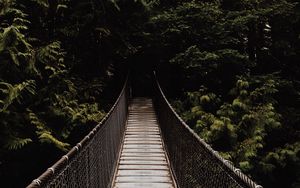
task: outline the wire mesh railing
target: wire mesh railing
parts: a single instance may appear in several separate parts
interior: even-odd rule
[[[186,188],[190,187],[201,188],[221,188],[219,187],[234,188],[248,187],[251,188],[262,188],[262,186],[258,185],[237,168],[235,168],[231,162],[223,158],[206,143],[179,117],[166,98],[155,75],[154,101],[162,134],[172,170],[176,180],[178,187]]]
[[[37,188],[41,187],[52,188],[106,188],[110,186],[117,163],[126,123],[128,110],[129,89],[128,84],[128,78],[127,78],[120,95],[115,103],[109,112],[101,122],[81,141],[51,167],[46,170],[41,176],[34,180],[32,182],[27,188]]]

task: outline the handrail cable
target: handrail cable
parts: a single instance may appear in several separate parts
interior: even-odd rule
[[[78,143],[65,155],[61,157],[58,161],[30,184],[27,188],[51,187],[55,188],[62,187],[107,187],[111,184],[120,149],[122,138],[124,133],[128,110],[129,88],[128,74],[127,77],[119,96],[110,110],[98,125],[97,125]]]
[[[96,127],[65,155],[30,184],[26,188],[34,188],[45,187],[49,188],[66,187],[110,187],[113,179],[118,159],[128,114],[128,107],[130,95],[128,75],[122,90],[113,106],[107,114]],[[154,102],[161,131],[170,163],[177,186],[182,188],[191,187],[208,187],[212,188],[223,187],[240,188],[244,187],[255,188],[263,188],[244,174],[229,161],[224,159],[191,129],[180,117],[175,111],[164,94],[155,73],[154,74]]]
[[[182,119],[176,112],[167,99],[160,85],[155,73],[154,71],[155,87],[155,103],[160,124],[167,151],[168,153],[172,169],[179,187],[238,187],[261,188],[263,187],[257,184],[253,181],[239,169],[234,166],[233,163],[221,157],[217,151],[216,151],[193,131]]]

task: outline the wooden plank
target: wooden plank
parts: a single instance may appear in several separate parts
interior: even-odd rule
[[[158,130],[160,129],[156,126],[127,126],[127,130],[134,129],[136,129],[141,130],[139,129],[148,130]]]
[[[160,140],[154,139],[127,139],[122,143],[127,144],[157,144],[161,145],[162,144]]]
[[[151,141],[147,140],[149,141],[139,140],[141,141],[124,141],[124,145],[134,144],[137,145],[146,145],[144,144],[151,145],[162,145],[160,141],[154,141],[156,140],[153,141],[149,140]]]
[[[131,170],[135,169],[133,170],[167,170],[169,169],[168,166],[164,165],[124,165],[120,164],[119,167],[119,169],[124,170],[128,169],[128,170],[132,169]]]
[[[126,141],[125,139],[123,143],[124,145],[127,144],[151,144],[149,145],[153,144],[151,145],[156,144],[161,145],[163,144],[159,141],[161,140],[151,139],[143,139],[145,140],[139,139],[126,139]]]
[[[127,127],[126,132],[159,132],[159,130],[157,127],[156,129],[154,128],[148,129],[150,128],[128,128]]]
[[[122,151],[121,156],[122,157],[126,157],[124,156],[130,157],[128,156],[133,157],[139,156],[140,157],[146,156],[153,157],[165,157],[165,153],[161,152],[163,153],[140,153],[126,152]]]
[[[130,127],[126,129],[126,132],[141,132],[139,131],[147,132],[159,132],[159,129],[157,128],[153,128],[151,129],[146,127],[134,128],[130,128]]]
[[[125,130],[128,131],[137,132],[142,131],[146,132],[150,131],[148,132],[154,132],[152,131],[156,132],[160,132],[161,131],[157,128],[150,128],[146,127],[132,128],[129,127]]]
[[[152,137],[147,137],[143,138],[137,137],[127,136],[126,138],[125,136],[125,141],[127,141],[132,140],[130,141],[135,140],[157,140],[161,141],[161,138],[159,137],[154,137],[150,138]]]
[[[151,110],[147,111],[144,111],[144,114],[141,110],[138,112],[132,113],[129,115],[134,115],[137,117],[135,118],[130,119],[134,121],[136,119],[142,119],[146,121],[154,119],[158,119],[156,118],[156,114],[155,113],[150,111]],[[146,117],[150,117],[148,116],[152,116],[152,118],[143,118]],[[152,110],[154,110],[153,108]]]
[[[146,137],[148,138],[128,138],[124,139],[124,142],[134,142],[141,143],[139,142],[152,143],[158,143],[162,144],[161,139],[159,138],[152,138]]]
[[[160,130],[159,129],[155,129],[141,128],[138,129],[136,128],[133,129],[129,128],[125,131],[128,132],[147,132],[145,133],[150,132],[160,133]]]
[[[161,138],[160,135],[126,135],[125,138],[144,138],[142,137],[149,138]]]
[[[132,148],[135,146],[138,148],[142,148],[143,147],[148,148],[146,147],[158,148],[162,148],[162,143],[158,141],[145,141],[141,140],[139,141],[135,141],[127,142],[129,141],[124,142],[124,146],[128,146]]]
[[[127,144],[135,144],[133,143],[138,144],[144,144],[142,143],[147,144],[162,144],[161,141],[162,140],[156,139],[127,139],[122,143]]]
[[[157,119],[155,118],[148,118],[150,117],[146,118],[141,114],[138,114],[140,115],[134,118],[129,118],[128,120],[129,124],[131,122],[135,123],[133,122],[147,122],[149,123],[152,122],[150,123],[157,122]],[[139,117],[141,118],[138,118]]]
[[[143,144],[124,144],[123,148],[126,149],[155,149],[160,148],[158,149],[163,149],[162,145],[157,145],[151,144],[153,145],[145,144],[141,145]]]
[[[142,128],[160,128],[158,126],[154,125],[155,124],[151,122],[147,123],[143,122],[144,123],[137,123],[135,124],[131,123],[133,124],[128,124],[127,127],[131,127]]]
[[[154,116],[156,115],[148,115],[138,114],[136,115],[129,115],[128,121],[129,120],[130,122],[141,121],[147,122],[149,121],[153,121],[153,120],[157,121],[156,117]]]
[[[127,120],[135,121],[133,120],[138,120],[142,119],[143,120],[147,120],[149,119],[145,119],[148,118],[152,120],[155,119],[155,120],[157,119],[155,114],[149,113],[142,113],[144,114],[140,113],[135,113],[137,114],[129,114],[129,119]]]
[[[122,165],[167,165],[167,164],[165,160],[157,161],[141,160],[128,160],[124,159],[126,160],[120,160],[119,164]]]
[[[137,121],[135,122],[131,122],[129,123],[128,121],[128,125],[133,126],[155,126],[153,125],[157,126],[158,125],[154,125],[157,123],[149,122],[147,122],[143,121],[145,122]]]
[[[125,153],[164,153],[164,151],[160,149],[143,148],[137,149],[128,149],[124,148],[123,151]]]
[[[142,176],[138,177],[126,176],[117,176],[116,181],[118,183],[125,183],[123,182],[130,183],[170,183],[172,182],[170,178],[171,177],[161,176]]]
[[[170,183],[116,183],[115,188],[174,188],[172,184]]]
[[[168,170],[118,170],[117,174],[115,175],[120,176],[139,176],[137,177],[144,176],[169,176],[170,174]]]
[[[132,144],[147,145],[162,145],[162,144],[160,140],[128,140],[124,141],[125,146],[127,144]]]
[[[125,133],[125,139],[126,137],[130,138],[131,136],[131,138],[142,137],[154,137],[152,138],[156,137],[154,138],[160,138],[159,132],[158,134],[153,133],[149,134],[131,134],[133,133],[129,134]]]
[[[138,134],[134,135],[135,134],[125,134],[125,138],[161,138],[159,134],[140,134],[142,135]]]
[[[158,135],[161,133],[158,131],[155,132],[153,131],[150,132],[149,130],[148,132],[142,131],[143,132],[139,131],[135,132],[131,131],[126,131],[125,135]]]
[[[158,131],[146,131],[148,132],[142,131],[126,131],[126,135],[158,135],[161,133]]]
[[[127,124],[127,127],[135,127],[140,128],[138,127],[153,128],[160,128],[152,122],[147,123],[143,124],[145,123],[133,123]]]
[[[136,125],[143,125],[156,126],[158,125],[157,121],[158,122],[156,118],[147,117],[143,117],[143,119],[139,119],[135,117],[129,116],[127,122],[129,123],[127,124]],[[141,113],[139,116],[143,116]],[[145,120],[146,119],[148,120]]]
[[[130,131],[133,132],[137,131],[138,133],[140,131],[151,132],[155,131],[156,133],[158,131],[159,133],[159,129],[157,128],[151,128],[144,126],[146,127],[134,127],[136,128],[132,127],[127,127],[126,132]]]
[[[154,116],[156,115],[150,115],[139,113],[141,114],[137,114],[136,116],[132,115],[128,117],[130,118],[128,120],[132,122],[139,121],[149,121],[156,120],[158,119]]]
[[[131,137],[129,136],[134,137],[144,137],[142,136],[149,137],[153,137],[160,138],[160,134],[158,133],[151,132],[147,133],[143,132],[137,133],[138,132],[133,133],[131,132],[127,132],[129,133],[125,133],[125,138],[126,136],[129,137],[127,136]]]
[[[159,157],[153,156],[121,156],[120,160],[140,160],[155,161],[166,161],[165,157],[163,156]]]
[[[141,121],[146,122],[157,121],[157,120],[153,114],[152,118],[151,116],[147,116],[149,117],[142,115],[144,114],[140,114],[136,116],[130,116],[128,120],[128,122],[132,122]]]

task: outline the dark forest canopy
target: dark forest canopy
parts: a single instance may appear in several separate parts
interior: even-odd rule
[[[195,132],[244,172],[266,187],[290,187],[295,188],[300,186],[300,6],[297,0],[218,0],[213,1],[167,0],[163,1],[137,0],[120,1],[116,0],[99,1],[91,0],[1,0],[0,6],[0,181],[10,187],[23,187],[36,177],[74,144],[80,140],[105,114],[120,89],[125,74],[130,67],[134,75],[150,74],[153,69],[157,71],[165,89],[179,113]],[[145,77],[135,82],[145,82]]]

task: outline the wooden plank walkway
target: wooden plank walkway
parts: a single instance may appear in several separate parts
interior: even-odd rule
[[[113,187],[116,188],[175,188],[175,187],[166,155],[156,117],[151,99],[141,98],[137,98],[133,100],[129,110],[129,115],[123,145],[114,180]]]

